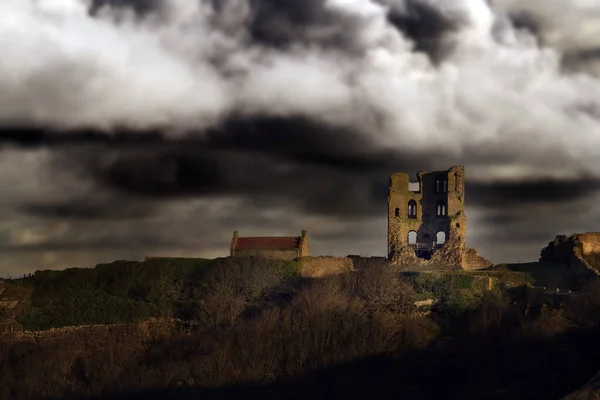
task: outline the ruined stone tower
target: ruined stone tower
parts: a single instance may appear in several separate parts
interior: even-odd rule
[[[422,260],[430,260],[449,268],[466,268],[463,258],[468,252],[465,245],[467,224],[465,212],[465,171],[463,166],[455,166],[446,171],[426,172],[422,171],[417,174],[417,182],[410,182],[409,173],[394,173],[390,177],[388,204],[388,257],[393,261],[400,264],[408,262],[416,263]]]

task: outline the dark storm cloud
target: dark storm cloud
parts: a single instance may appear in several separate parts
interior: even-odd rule
[[[526,180],[506,182],[467,182],[466,187],[468,201],[474,204],[487,207],[517,206],[524,204],[547,203],[564,203],[579,200],[597,194],[600,189],[600,180],[592,177],[579,177],[581,178],[553,179]]]
[[[526,30],[532,34],[543,44],[542,28],[539,19],[533,12],[526,10],[517,10],[519,11],[510,12],[508,15],[509,18],[514,27],[518,29],[522,29]]]
[[[528,244],[537,243],[537,247],[531,250],[532,259],[538,258],[536,256],[547,243],[553,240],[558,233],[556,230],[552,231],[548,231],[544,229],[530,229],[532,228],[524,225],[516,225],[511,227],[501,223],[497,227],[494,231],[479,235],[479,240],[488,241],[494,245],[510,248],[511,245],[522,243]],[[495,259],[494,261],[503,261],[501,260]],[[512,255],[508,254],[509,258]]]
[[[598,75],[600,72],[600,47],[595,47],[591,48],[588,48],[576,50],[569,50],[565,52],[562,60],[565,70],[572,72],[585,72]],[[594,109],[590,111],[590,115],[596,118],[600,118],[600,110]],[[600,45],[600,42],[596,44],[596,46]]]
[[[432,61],[437,64],[451,51],[449,44],[444,41],[446,35],[456,31],[467,22],[455,16],[452,18],[442,13],[441,10],[429,3],[417,0],[407,0],[404,7],[400,9],[392,7],[388,15],[388,20],[400,31],[415,44],[415,50],[427,54]]]
[[[389,174],[398,171],[413,171],[430,168],[437,163],[445,166],[443,158],[432,153],[421,154],[410,151],[403,153],[380,148],[353,130],[336,128],[301,117],[279,118],[251,118],[231,117],[218,127],[197,136],[188,136],[182,139],[167,139],[164,132],[133,132],[123,131],[107,133],[93,130],[58,132],[35,129],[23,130],[5,129],[0,132],[0,140],[27,146],[54,147],[59,155],[53,159],[53,169],[69,171],[83,181],[90,180],[117,194],[106,197],[90,195],[84,198],[60,203],[27,203],[19,207],[20,212],[46,218],[91,219],[141,218],[152,213],[154,208],[143,202],[186,197],[214,197],[226,195],[239,196],[264,207],[285,205],[304,212],[326,215],[360,216],[379,215],[385,212]]]
[[[34,148],[37,147],[59,147],[70,146],[79,144],[86,145],[94,143],[99,144],[122,146],[144,144],[156,144],[165,143],[164,132],[158,129],[150,130],[134,130],[123,128],[117,128],[106,131],[94,128],[84,129],[80,128],[67,130],[60,130],[46,127],[36,126],[23,126],[0,126],[0,145],[5,144]]]
[[[387,166],[401,166],[402,160],[398,152],[378,148],[370,137],[348,128],[338,128],[303,117],[273,118],[246,118],[232,117],[219,127],[208,133],[208,146],[214,149],[229,149],[263,153],[280,156],[303,163],[319,165],[336,169],[351,171],[381,170]],[[412,158],[419,157],[413,154]]]
[[[489,209],[485,215],[479,219],[480,223],[485,225],[496,226],[504,224],[508,224],[517,223],[521,221],[521,217],[513,212],[498,210],[495,213],[493,209]]]
[[[340,14],[327,7],[325,0],[250,0],[253,18],[249,29],[254,40],[265,45],[285,48],[295,43],[316,44],[326,48],[349,51],[356,51],[354,37],[359,29],[355,20]],[[417,51],[426,53],[433,62],[440,62],[450,49],[444,39],[447,34],[457,30],[467,22],[455,16],[451,19],[431,4],[418,0],[408,0],[400,7],[393,5],[389,7],[388,20],[405,36],[413,42]],[[378,2],[387,5],[386,1],[382,0]]]
[[[252,19],[249,29],[253,39],[257,42],[270,46],[285,48],[294,43],[317,43],[324,47],[339,48],[350,46],[353,26],[349,19],[345,20],[326,8],[326,0],[249,0],[252,10]],[[221,3],[216,0],[212,3]]]
[[[6,210],[17,209],[32,219],[18,215],[0,227],[0,235],[14,241],[21,251],[48,252],[98,247],[97,254],[137,246],[149,248],[186,246],[185,239],[197,243],[197,250],[227,248],[228,238],[219,238],[224,231],[241,226],[249,230],[282,231],[315,217],[315,246],[361,248],[374,237],[380,238],[384,255],[389,173],[443,170],[454,164],[467,166],[467,210],[470,232],[507,229],[500,242],[510,249],[509,233],[531,225],[530,210],[539,204],[558,210],[575,199],[584,200],[596,194],[599,186],[593,178],[548,181],[535,178],[547,171],[542,164],[548,158],[572,172],[582,165],[594,171],[597,124],[586,117],[594,112],[599,85],[563,76],[547,54],[526,38],[510,44],[494,38],[514,38],[511,24],[504,21],[496,27],[497,37],[489,37],[492,10],[479,1],[378,0],[390,6],[386,12],[372,2],[309,0],[213,0],[211,11],[202,6],[211,1],[95,1],[92,19],[76,0],[55,3],[52,13],[34,13],[28,2],[0,3],[0,19],[19,21],[26,27],[7,31],[17,39],[10,43],[32,43],[28,51],[40,57],[21,57],[20,48],[13,44],[0,63],[4,78],[0,80],[1,123],[22,119],[24,127],[0,129],[0,142],[29,148],[0,166]],[[574,225],[542,217],[521,239],[528,243]],[[469,175],[481,165],[492,172],[507,165],[528,166],[510,174],[511,184]],[[538,15],[512,14],[513,25],[540,35]],[[566,152],[561,137],[570,130],[581,135]],[[56,155],[53,163],[39,162],[49,151]],[[438,65],[445,60],[447,65],[436,69],[414,48]],[[580,104],[592,104],[582,119]],[[130,22],[129,9],[141,18]],[[91,129],[57,130],[61,127],[85,127]],[[322,227],[330,216],[334,228]],[[58,187],[52,175],[64,176]],[[594,60],[594,52],[577,56]],[[22,188],[18,196],[10,193],[15,186]],[[398,36],[397,30],[412,42],[412,46]],[[35,165],[23,172],[14,171],[28,165]],[[372,221],[367,229],[358,220]],[[87,234],[85,242],[72,239]]]
[[[161,152],[151,156],[152,151],[143,154],[139,152],[121,152],[112,164],[105,169],[97,170],[97,178],[107,186],[123,192],[158,199],[184,197],[238,196],[263,203],[263,207],[287,205],[302,211],[333,215],[359,214],[368,215],[374,211],[373,203],[384,204],[384,197],[375,195],[372,189],[372,173],[354,171],[350,174],[344,171],[272,157],[268,155],[242,153],[238,151],[208,151],[204,149],[182,149],[178,151]]]
[[[295,44],[313,45],[337,51],[362,52],[356,45],[355,34],[360,31],[359,22],[349,16],[343,15],[327,6],[326,0],[248,0],[251,18],[248,24],[248,30],[253,43],[281,49],[288,49]],[[440,62],[451,49],[444,39],[448,33],[455,32],[468,22],[455,15],[447,16],[432,4],[421,0],[406,0],[401,6],[389,6],[388,21],[410,40],[414,42],[415,50],[427,54],[434,63]],[[94,13],[102,7],[123,8],[131,9],[141,16],[161,11],[160,1],[156,0],[94,0],[92,7]],[[220,17],[235,0],[203,0],[212,5],[215,14],[213,23],[217,25]],[[377,2],[387,5],[387,1],[381,0]]]
[[[379,148],[373,144],[367,136],[348,128],[338,128],[303,117],[291,116],[286,118],[268,117],[243,117],[232,116],[216,127],[197,135],[188,135],[182,139],[169,139],[167,130],[154,130],[136,131],[124,129],[115,129],[108,133],[97,129],[83,129],[60,131],[42,128],[32,128],[8,127],[0,128],[0,143],[14,144],[31,147],[48,146],[67,146],[79,144],[85,145],[94,143],[119,148],[130,146],[141,146],[165,149],[171,148],[182,149],[193,147],[196,151],[209,150],[239,150],[244,152],[269,154],[309,164],[318,164],[339,169],[360,171],[381,169],[388,165],[398,165],[400,160],[396,152]]]
[[[506,6],[508,15],[513,25],[519,29],[524,29],[533,34],[541,45],[558,51],[562,56],[562,66],[567,73],[580,72],[600,77],[599,59],[596,50],[600,45],[596,22],[600,13],[600,8],[593,2],[575,0],[571,1],[530,1],[496,0],[495,4],[501,7]]]
[[[32,201],[18,206],[17,209],[22,213],[43,218],[54,218],[68,220],[123,220],[143,218],[154,215],[156,211],[155,207],[143,203],[137,199],[116,198],[106,199],[89,198],[85,199],[74,200],[58,203],[49,203],[45,201],[36,202]]]
[[[184,247],[176,238],[170,239],[153,235],[143,235],[138,234],[133,238],[129,238],[126,240],[119,238],[112,239],[104,235],[101,239],[85,240],[70,239],[62,240],[49,240],[39,244],[15,244],[8,246],[2,245],[0,248],[2,252],[28,252],[51,251],[79,251],[84,250],[93,251],[97,250],[124,249],[137,247],[148,248],[155,248],[159,246],[167,247],[171,246]]]
[[[577,52],[567,55],[567,59],[575,61],[575,60],[587,62],[588,61],[596,60],[600,59],[600,47],[598,48],[594,48],[581,50]]]
[[[378,215],[385,211],[389,174],[398,171],[414,171],[432,168],[437,165],[446,167],[445,158],[435,152],[420,153],[408,150],[406,153],[379,148],[366,137],[350,130],[338,129],[300,117],[282,118],[243,118],[236,117],[228,120],[219,127],[207,133],[205,141],[166,141],[163,146],[139,145],[133,150],[114,150],[115,160],[108,164],[90,163],[94,176],[105,185],[127,193],[157,198],[234,195],[250,198],[252,202],[261,201],[263,206],[291,206],[305,212],[329,215],[358,216]]]
[[[141,17],[157,11],[161,10],[161,0],[93,0],[90,5],[90,11],[91,15],[96,15],[102,8],[106,7],[128,9],[132,10]]]
[[[73,171],[84,179],[92,179],[111,190],[143,198],[158,200],[172,198],[235,195],[262,202],[266,206],[289,205],[302,211],[328,215],[363,216],[383,213],[387,196],[388,175],[393,172],[429,168],[435,158],[430,153],[425,157],[413,152],[401,153],[379,148],[366,137],[348,129],[339,129],[301,117],[279,118],[251,118],[231,117],[217,128],[212,129],[201,136],[189,136],[183,139],[167,139],[159,133],[114,132],[110,134],[88,130],[64,133],[56,133],[39,130],[17,131],[6,129],[0,133],[0,139],[32,146],[54,146],[63,153],[54,160],[54,167]],[[138,212],[131,212],[135,207],[129,199],[117,197],[98,198],[59,204],[27,204],[20,208],[22,212],[43,217],[88,218],[132,218],[145,215],[152,210],[140,208]]]

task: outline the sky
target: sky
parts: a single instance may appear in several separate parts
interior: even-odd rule
[[[142,260],[145,255],[204,257],[227,256],[233,229],[243,236],[297,235],[308,229],[312,254],[385,256],[387,241],[387,189],[389,173],[444,170],[456,164],[466,166],[466,214],[469,222],[468,245],[496,263],[538,260],[540,249],[559,234],[600,230],[600,3],[595,0],[58,0],[3,0],[0,9],[0,276],[22,274],[44,269],[87,267],[120,259]]]

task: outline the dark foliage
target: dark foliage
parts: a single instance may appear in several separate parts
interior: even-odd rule
[[[89,314],[72,300],[83,294],[96,311],[112,297],[131,305],[145,304],[153,308],[148,312],[161,317],[177,316],[185,309],[195,324],[191,329],[167,317],[148,322],[70,330],[41,336],[38,340],[7,340],[0,343],[0,398],[13,400],[49,398],[183,398],[387,398],[430,399],[436,398],[531,399],[559,398],[577,389],[599,369],[600,349],[597,338],[600,331],[598,283],[591,283],[584,292],[561,304],[531,298],[524,289],[481,291],[468,274],[401,276],[384,266],[367,262],[357,272],[321,279],[300,278],[297,263],[251,259],[196,260],[192,262],[158,260],[146,263],[127,263],[99,266],[93,270],[70,270],[62,272],[40,272],[26,285],[34,284],[34,309],[27,313],[35,322],[79,319],[132,321],[143,316],[123,308]],[[422,294],[433,295],[439,300],[430,315],[419,314],[413,304]],[[53,313],[41,303],[44,298],[63,311]]]

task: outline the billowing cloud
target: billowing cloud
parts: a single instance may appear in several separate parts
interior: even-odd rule
[[[149,249],[200,254],[225,253],[231,229],[290,234],[306,227],[314,236],[313,248],[322,253],[384,253],[387,175],[392,172],[443,169],[455,164],[467,165],[470,242],[496,261],[536,256],[540,246],[564,230],[589,230],[598,210],[572,211],[597,197],[600,165],[600,81],[592,67],[599,47],[588,19],[600,12],[600,7],[587,2],[516,2],[509,0],[430,0],[190,1],[98,0],[92,1],[8,0],[0,3],[0,140],[8,144],[0,155],[0,187],[7,260],[0,264],[0,271],[14,269],[18,258],[36,259],[30,254],[66,254],[76,248],[102,258],[138,257]],[[567,220],[551,217],[567,207],[572,212]]]
[[[568,72],[582,72],[600,76],[600,57],[597,52],[600,47],[600,27],[597,22],[600,17],[600,8],[596,2],[585,0],[574,0],[562,1],[558,0],[538,1],[494,0],[495,4],[509,11],[514,22],[520,27],[535,33],[544,44],[553,48],[563,55],[563,65]]]

